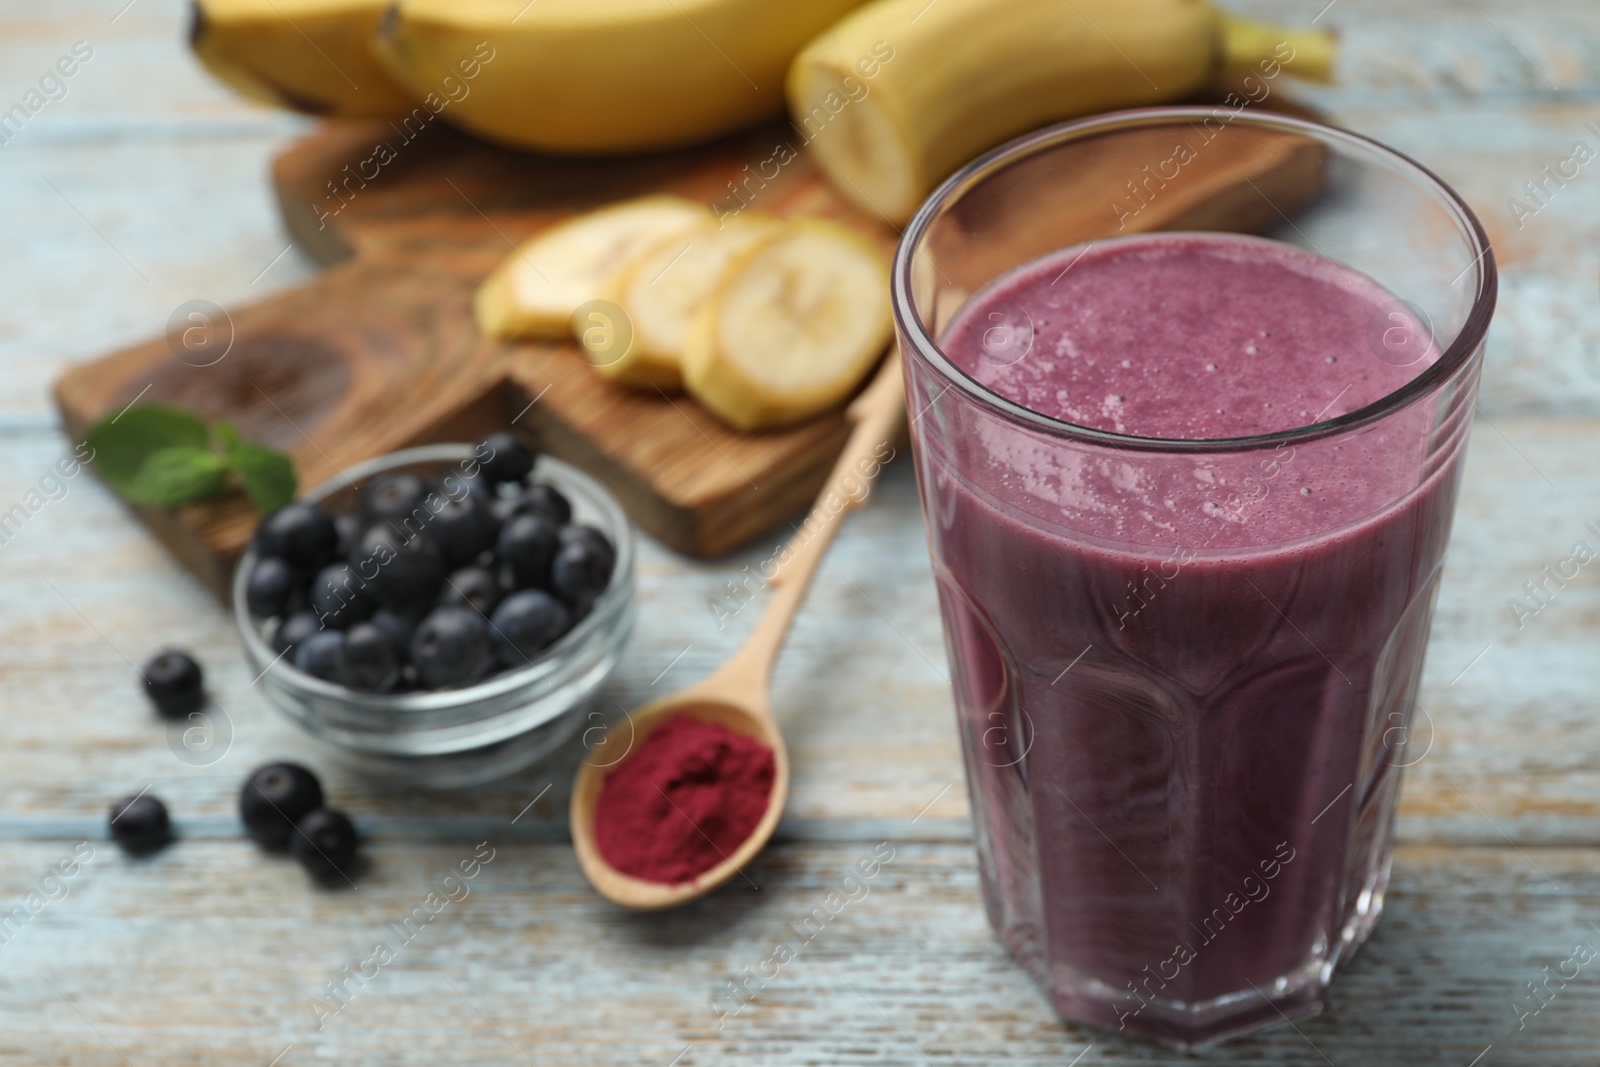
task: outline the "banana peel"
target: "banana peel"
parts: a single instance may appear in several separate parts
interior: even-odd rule
[[[484,41],[496,56],[466,96],[451,103],[448,120],[484,138],[515,147],[567,154],[617,153],[669,147],[705,140],[782,113],[784,72],[802,45],[862,0],[808,0],[784,4],[769,0],[541,0],[526,4],[504,0],[399,0],[383,25],[378,47],[391,71],[416,94],[425,93]]]
[[[189,42],[194,53],[212,74],[250,99],[319,116],[350,118],[393,118],[409,113],[417,101],[381,64],[373,45],[386,5],[385,0],[194,0]]]
[[[1269,62],[1296,76],[1327,78],[1333,61],[1334,37],[1326,30],[1290,30],[1224,15],[1204,0],[936,0],[877,0],[847,15],[798,54],[786,78],[792,120],[841,194],[897,225],[906,222],[938,182],[985,151],[1029,130],[1082,115],[1181,100],[1225,72],[1241,72]]]

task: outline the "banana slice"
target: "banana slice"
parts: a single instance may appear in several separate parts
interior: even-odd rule
[[[683,368],[685,385],[698,401],[737,429],[748,430],[797,423],[845,401],[875,363],[889,340],[891,325],[887,260],[866,238],[839,224],[817,219],[795,220],[746,251],[730,265],[720,284],[698,313],[688,337]]]
[[[682,198],[662,195],[626,201],[570,219],[526,242],[505,259],[475,294],[474,309],[479,329],[487,335],[504,338],[538,337],[556,339],[568,336],[572,316],[579,306],[596,297],[606,277],[617,265],[660,241],[704,224],[713,217],[708,207]]]
[[[682,389],[682,364],[687,336],[693,320],[735,258],[783,226],[778,218],[753,213],[740,216],[720,228],[710,223],[659,242],[617,269],[601,289],[601,297],[619,305],[628,315],[632,328],[631,344],[619,354],[612,335],[605,330],[584,330],[580,336],[598,373],[626,384],[677,391]]]

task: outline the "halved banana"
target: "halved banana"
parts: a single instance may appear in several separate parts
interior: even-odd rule
[[[632,323],[631,344],[619,353],[612,337],[605,331],[585,330],[580,333],[593,365],[603,376],[627,384],[673,391],[682,390],[682,365],[687,335],[696,314],[715,289],[731,261],[783,225],[776,217],[752,213],[742,215],[719,228],[711,223],[661,241],[619,267],[602,287],[600,296],[621,306]]]
[[[572,316],[579,306],[596,297],[607,275],[619,264],[660,241],[704,224],[712,217],[709,207],[680,197],[657,195],[626,201],[576,217],[532,238],[507,257],[475,293],[474,312],[480,331],[501,338],[537,337],[554,339],[568,337]]]
[[[736,428],[749,430],[795,423],[825,411],[846,399],[875,364],[890,337],[891,325],[887,259],[865,237],[840,224],[818,219],[793,221],[737,257],[697,316],[688,336],[683,369],[685,384],[695,399]]]

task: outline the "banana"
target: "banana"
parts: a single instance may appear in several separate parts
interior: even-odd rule
[[[408,113],[416,101],[381,65],[372,45],[386,0],[194,0],[190,46],[211,73],[241,93],[262,102],[318,115],[352,118],[390,118]]]
[[[626,201],[576,217],[543,232],[523,244],[503,261],[475,293],[474,312],[481,333],[502,338],[564,338],[572,327],[572,317],[581,304],[596,298],[607,276],[621,263],[669,237],[711,223],[710,208],[678,196],[656,195]]]
[[[752,212],[743,214],[720,227],[710,223],[662,241],[620,266],[602,287],[601,296],[623,308],[632,324],[631,344],[618,356],[614,340],[603,330],[584,330],[579,337],[590,350],[591,362],[603,376],[628,384],[676,391],[682,388],[682,367],[686,338],[691,324],[734,258],[782,226],[777,218]]]
[[[1184,98],[1221,73],[1284,71],[1307,77],[1327,77],[1334,41],[1329,31],[1289,31],[1225,16],[1201,0],[877,0],[848,15],[807,45],[789,69],[786,88],[793,122],[814,149],[819,163],[843,194],[896,224],[905,223],[937,182],[982,152],[1031,129],[1072,117]]]
[[[784,70],[803,44],[862,0],[531,0],[399,0],[382,30],[378,47],[397,76],[420,95],[485,41],[497,57],[465,97],[452,103],[446,117],[472,132],[513,146],[562,153],[612,153],[677,145],[707,139],[782,112]]]
[[[887,262],[880,252],[858,233],[834,222],[800,218],[763,239],[732,261],[717,288],[698,313],[687,338],[683,368],[685,385],[696,400],[735,428],[746,431],[799,422],[836,406],[850,395],[883,352],[891,331]]]

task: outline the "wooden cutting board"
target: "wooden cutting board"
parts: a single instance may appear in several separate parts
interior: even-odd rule
[[[225,309],[232,340],[222,359],[190,357],[174,337],[162,336],[67,370],[55,390],[68,432],[79,438],[100,418],[138,400],[172,404],[236,423],[242,434],[292,454],[306,488],[362,460],[413,444],[475,438],[510,425],[550,454],[577,464],[607,483],[643,528],[677,551],[704,557],[724,553],[774,529],[817,493],[848,432],[840,412],[782,431],[742,435],[725,427],[687,397],[635,392],[601,380],[569,343],[503,343],[478,336],[469,309],[474,288],[519,240],[576,212],[629,196],[668,191],[706,202],[722,214],[750,210],[833,217],[859,229],[890,251],[897,235],[886,223],[847,204],[821,177],[789,126],[766,127],[706,147],[634,158],[570,160],[514,152],[480,142],[439,123],[411,132],[381,121],[327,124],[280,155],[272,178],[287,230],[304,250],[330,267],[310,282],[252,305]],[[243,499],[222,499],[169,510],[137,509],[156,535],[220,596],[259,516]],[[1305,202],[1321,180],[1321,155],[1308,142],[1289,140],[1207,156],[1191,168],[1214,167],[1216,188],[1236,190],[1249,180],[1284,211]],[[1138,220],[1144,229],[1194,219],[1233,229],[1254,229],[1271,221],[1271,210],[1255,196],[1217,220],[1217,201],[1193,202],[1175,196],[1157,200]],[[1132,169],[1171,150],[1162,144],[1127,143]]]

